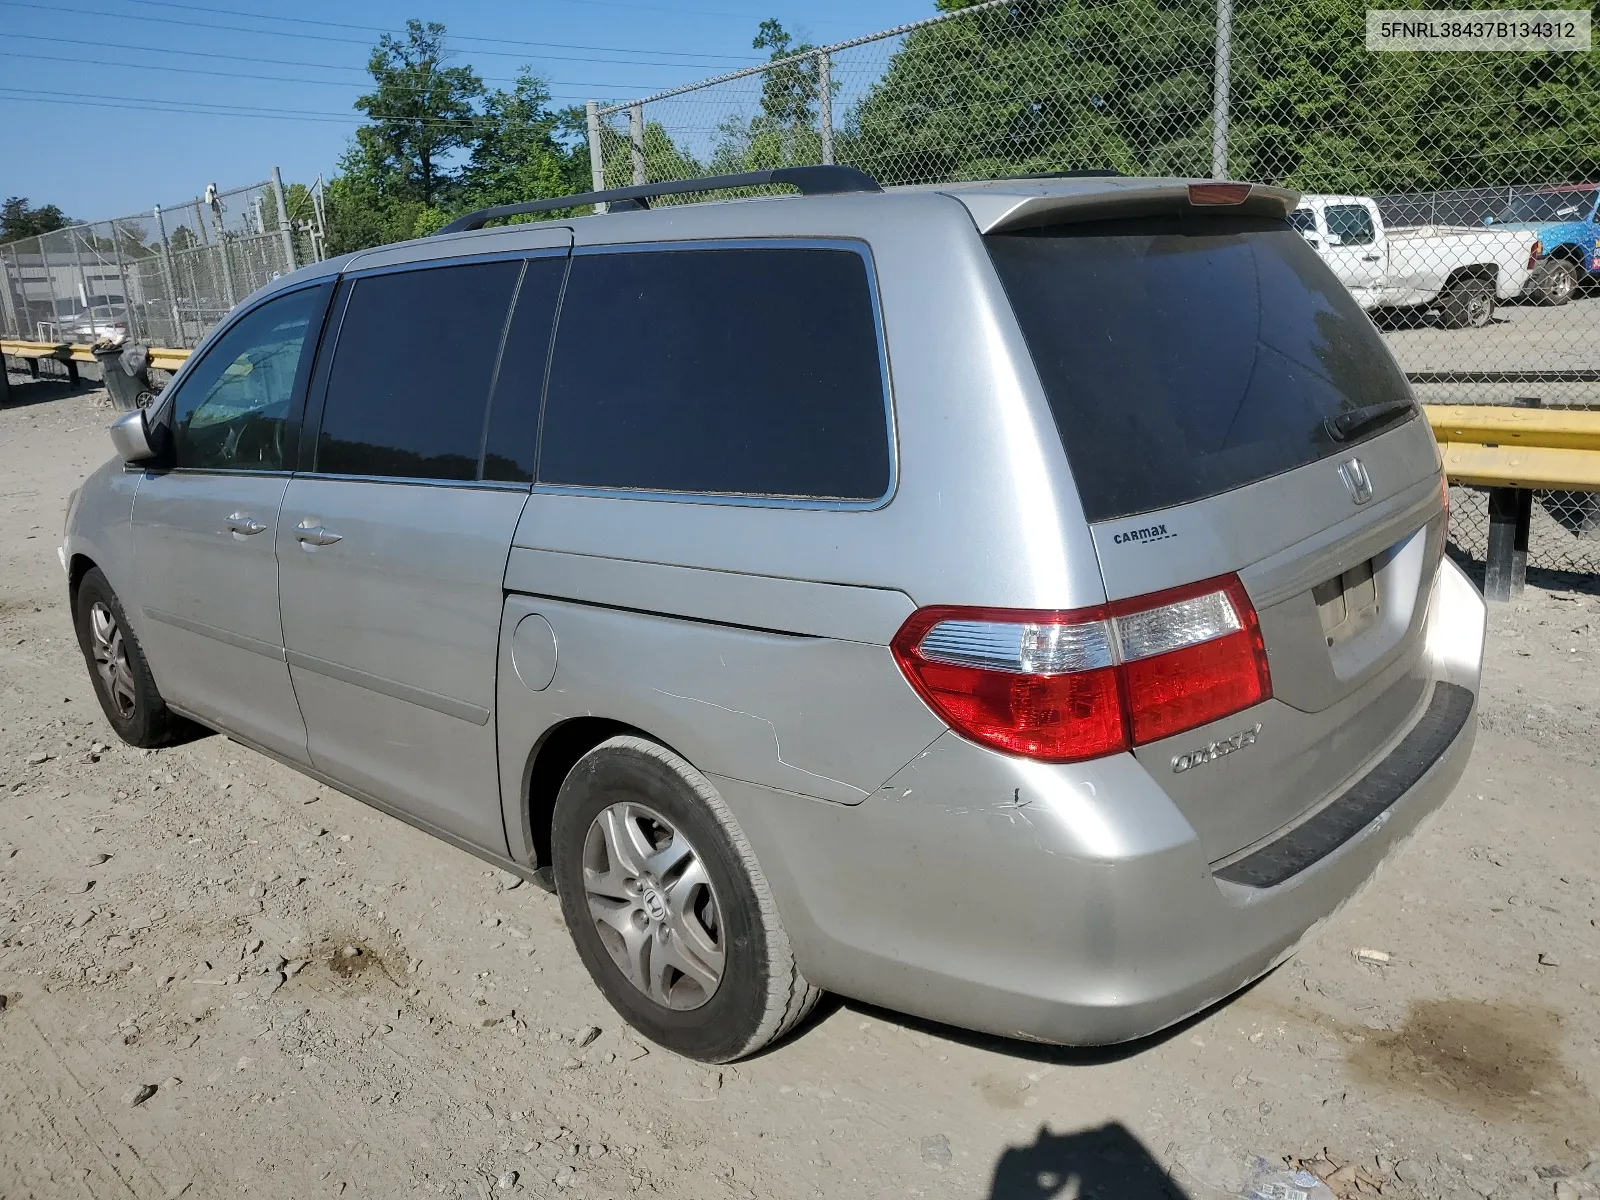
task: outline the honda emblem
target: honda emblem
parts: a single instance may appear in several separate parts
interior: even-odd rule
[[[1365,467],[1359,458],[1352,457],[1339,465],[1338,472],[1355,504],[1359,505],[1367,503],[1373,495],[1371,480]]]

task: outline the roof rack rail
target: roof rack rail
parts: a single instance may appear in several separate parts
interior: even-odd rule
[[[619,211],[648,208],[649,198],[735,188],[778,185],[793,186],[805,195],[824,195],[882,192],[876,180],[857,168],[839,164],[778,168],[625,187],[481,209],[461,216],[439,230],[438,235],[481,229],[488,221],[506,217],[559,210],[586,204],[608,203]]]

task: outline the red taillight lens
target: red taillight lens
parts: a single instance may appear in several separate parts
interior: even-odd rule
[[[1035,676],[940,663],[927,663],[918,677],[923,693],[953,727],[980,742],[1021,756],[1048,761],[1075,761],[1111,753],[1126,745],[1115,670],[1109,667],[1089,672],[1051,676]]]
[[[1529,270],[1533,270],[1543,255],[1543,248],[1540,240],[1535,239],[1530,249],[1530,253],[1527,266]]]
[[[895,637],[892,648],[905,675],[927,703],[957,731],[982,744],[1042,761],[1067,762],[1102,756],[1127,747],[1127,733],[1109,626],[1101,609],[1072,612],[936,607],[915,612]]]
[[[893,653],[914,689],[956,731],[986,746],[1042,761],[1070,762],[1108,755],[1202,725],[1270,698],[1271,688],[1264,646],[1250,601],[1237,577],[1230,576],[1099,608],[1069,612],[940,607],[914,613],[894,638]]]

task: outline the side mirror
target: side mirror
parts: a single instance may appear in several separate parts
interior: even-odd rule
[[[157,457],[145,409],[137,409],[122,414],[114,420],[109,429],[111,439],[118,455],[126,463],[139,463]]]
[[[1495,218],[1492,216],[1486,216],[1483,222],[1485,226],[1492,226],[1495,222]]]

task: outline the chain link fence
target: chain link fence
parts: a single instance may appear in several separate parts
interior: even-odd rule
[[[1600,575],[1600,493],[1564,491],[1534,491],[1526,562],[1531,569],[1591,576],[1587,587],[1594,588],[1593,576]],[[1483,489],[1455,486],[1450,489],[1451,501],[1450,541],[1458,558],[1475,565],[1486,562],[1489,531],[1489,493]]]
[[[0,245],[0,335],[28,341],[83,343],[124,336],[156,347],[193,347],[207,330],[239,301],[274,278],[321,256],[310,220],[292,217],[283,204],[281,188],[270,181],[177,205],[157,207],[151,213],[76,226]]]
[[[1600,53],[1372,52],[1366,48],[1366,8],[1349,0],[1257,0],[1234,8],[1231,0],[995,0],[624,104],[595,106],[591,148],[605,186],[834,161],[859,166],[887,186],[1099,168],[1134,174],[1235,178],[1292,186],[1307,195],[1296,226],[1369,311],[1424,402],[1600,405],[1600,254],[1595,241],[1600,190]]]
[[[1293,187],[1305,196],[1292,222],[1371,315],[1422,402],[1600,407],[1600,53],[1369,52],[1365,5],[1344,0],[1144,0],[990,0],[919,22],[629,102],[591,106],[590,147],[597,183],[607,187],[775,167],[834,162],[859,166],[886,187],[1079,170],[1251,180]],[[1600,572],[1600,494],[1541,491],[1535,501],[1529,563],[1552,570]],[[1488,526],[1485,492],[1458,488],[1453,533],[1459,552],[1483,560]]]

